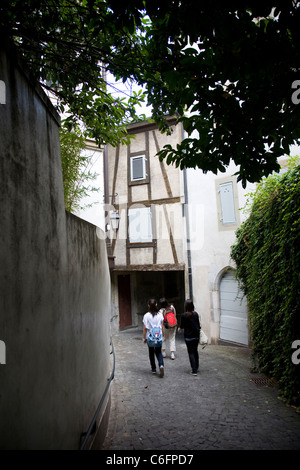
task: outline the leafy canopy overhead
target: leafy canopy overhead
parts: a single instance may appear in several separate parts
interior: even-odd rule
[[[292,102],[293,82],[300,79],[300,28],[300,3],[292,0],[252,1],[223,1],[176,0],[163,2],[157,0],[127,1],[127,10],[117,9],[117,1],[111,1],[117,19],[130,17],[131,6],[145,8],[150,20],[145,29],[142,42],[139,46],[139,54],[132,60],[125,55],[122,63],[118,60],[114,61],[112,69],[122,77],[134,77],[140,85],[145,85],[149,104],[153,106],[153,116],[162,130],[166,124],[163,115],[177,113],[188,137],[176,148],[165,147],[160,156],[181,166],[199,167],[206,171],[224,171],[231,158],[240,166],[239,178],[246,184],[246,180],[257,181],[274,170],[278,170],[277,157],[289,152],[289,146],[300,138],[300,107]]]
[[[95,138],[100,145],[109,142],[116,146],[126,135],[126,127],[128,123],[138,119],[136,112],[136,106],[142,99],[141,91],[125,98],[107,86],[107,77],[105,65],[110,62],[111,51],[118,43],[120,49],[123,36],[127,39],[127,32],[117,29],[107,3],[102,0],[89,1],[65,0],[2,0],[0,7],[0,34],[13,39],[19,51],[23,56],[36,79],[56,97],[60,112],[68,112],[68,127],[76,127],[76,122],[80,121],[85,124],[87,134]]]
[[[189,0],[129,0],[124,4],[116,0],[50,0],[46,1],[26,0],[2,0],[0,8],[0,25],[2,30],[15,41],[39,79],[49,84],[59,98],[61,107],[68,106],[72,115],[84,121],[90,134],[100,142],[109,142],[116,145],[124,134],[129,121],[137,118],[134,108],[140,97],[133,96],[128,105],[108,93],[102,71],[103,65],[118,78],[135,80],[146,89],[148,104],[152,106],[153,116],[162,131],[167,129],[165,114],[176,114],[188,137],[175,148],[167,146],[160,153],[160,157],[181,167],[199,167],[206,171],[225,171],[231,159],[240,167],[239,178],[245,186],[246,181],[257,181],[278,168],[277,157],[288,152],[290,145],[300,140],[300,106],[292,99],[294,82],[300,79],[299,63],[300,45],[300,3],[293,0],[258,1],[254,0],[209,1]]]

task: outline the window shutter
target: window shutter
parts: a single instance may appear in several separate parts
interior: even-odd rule
[[[234,203],[233,184],[232,182],[228,182],[220,185],[219,190],[221,206],[222,216],[221,220],[223,224],[231,224],[236,223],[235,207]]]
[[[143,156],[134,156],[136,157],[131,157],[131,180],[134,181],[145,179],[146,175],[145,174],[145,157]]]

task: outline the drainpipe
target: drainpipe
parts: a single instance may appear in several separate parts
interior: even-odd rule
[[[184,187],[185,207],[186,228],[186,232],[187,240],[186,238],[187,245],[187,249],[188,271],[189,293],[189,297],[192,301],[193,299],[193,287],[192,268],[192,264],[190,244],[190,229],[189,206],[188,194],[187,177],[187,172],[185,167],[183,170]],[[184,132],[183,125],[181,127],[182,139],[183,141],[184,136]]]
[[[105,214],[105,227],[106,243],[108,259],[109,267],[111,271],[115,266],[114,261],[115,257],[112,254],[112,249],[110,239],[108,235],[108,230],[107,226],[109,218],[109,209],[108,211],[109,203],[109,196],[108,173],[108,154],[107,145],[104,145],[103,156],[104,179],[104,192]]]

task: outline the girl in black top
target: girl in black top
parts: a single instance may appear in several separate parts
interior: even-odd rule
[[[181,329],[184,329],[184,337],[186,344],[190,362],[192,369],[192,374],[196,376],[198,371],[199,365],[199,360],[198,347],[200,335],[200,326],[199,317],[198,313],[194,311],[194,306],[193,301],[189,299],[185,301],[185,313],[181,317],[181,328],[177,331],[181,332]]]

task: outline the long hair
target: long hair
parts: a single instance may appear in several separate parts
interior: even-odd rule
[[[161,308],[165,310],[163,311],[166,311],[170,309],[170,305],[167,299],[165,298],[161,298],[159,302]]]
[[[154,299],[149,299],[148,304],[148,311],[154,316],[156,315],[158,311],[157,304],[156,300]]]
[[[185,302],[184,307],[185,313],[186,313],[188,318],[192,316],[192,314],[194,311],[194,305],[192,300],[191,299],[187,299]]]

